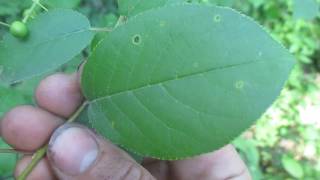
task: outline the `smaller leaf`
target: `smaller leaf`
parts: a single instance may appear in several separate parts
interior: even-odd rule
[[[26,40],[20,40],[7,33],[0,45],[0,69],[2,69],[0,75],[0,80],[12,83],[33,77],[55,69],[61,65],[66,63],[83,50],[90,42],[93,37],[93,34],[90,30],[90,24],[87,18],[79,13],[71,10],[53,10],[38,16],[29,23],[28,26],[30,33]]]
[[[303,177],[304,176],[304,172],[302,166],[299,164],[300,163],[291,157],[287,155],[283,155],[281,161],[283,166],[286,171],[292,176],[299,179]]]

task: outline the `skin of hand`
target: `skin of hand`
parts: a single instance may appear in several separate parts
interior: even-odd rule
[[[0,132],[3,139],[14,148],[23,151],[33,152],[48,142],[49,146],[46,157],[36,166],[27,179],[30,180],[52,180],[56,179],[65,180],[150,180],[156,179],[161,180],[250,180],[251,178],[247,168],[232,145],[228,145],[217,151],[189,159],[174,161],[163,161],[147,158],[140,164],[136,163],[130,156],[106,139],[96,134],[91,130],[81,125],[75,123],[63,124],[66,119],[76,110],[83,101],[83,97],[80,88],[79,73],[70,75],[60,74],[55,74],[48,77],[41,81],[36,91],[35,96],[38,107],[28,106],[20,106],[13,109],[6,114],[2,119],[0,125]],[[14,176],[18,176],[31,160],[31,155],[25,155],[17,164]]]

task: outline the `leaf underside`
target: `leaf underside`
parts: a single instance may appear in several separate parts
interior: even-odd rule
[[[90,24],[86,17],[72,10],[53,10],[40,15],[35,19],[31,21],[28,25],[30,33],[27,39],[21,40],[14,37],[8,33],[0,44],[0,66],[1,70],[0,75],[0,80],[11,83],[30,78],[34,76],[39,75],[54,69],[67,62],[82,51],[90,42],[94,34],[89,30]]]
[[[114,142],[138,154],[164,159],[179,159],[213,151],[229,143],[258,119],[261,115],[271,104],[279,94],[294,63],[292,56],[279,44],[275,41],[256,23],[244,16],[230,9],[212,6],[192,5],[178,5],[165,7],[148,11],[130,19],[127,23],[114,30],[96,49],[92,54],[84,68],[82,79],[82,88],[86,97],[90,102],[88,113],[91,125],[100,133]]]

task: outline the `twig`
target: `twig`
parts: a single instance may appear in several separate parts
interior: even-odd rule
[[[68,120],[66,123],[70,123],[74,122],[81,113],[86,107],[88,105],[88,101],[85,101],[77,110]]]
[[[45,146],[36,151],[37,152],[33,155],[32,160],[19,176],[17,179],[18,180],[25,180],[27,177],[32,171],[39,162],[45,155],[48,148],[48,145],[45,145]]]

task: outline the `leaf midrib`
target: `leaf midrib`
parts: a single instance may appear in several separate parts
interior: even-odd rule
[[[114,96],[127,92],[134,91],[148,87],[158,85],[162,85],[160,84],[166,83],[171,81],[180,80],[194,76],[201,74],[203,74],[218,70],[226,69],[235,67],[240,66],[247,65],[263,61],[262,59],[258,59],[260,60],[256,60],[234,64],[226,65],[218,67],[214,67],[204,70],[200,72],[189,73],[179,76],[176,77],[172,79],[162,80],[164,81],[158,81],[151,83],[145,84],[141,86],[134,88],[128,89],[110,94],[105,96],[100,97],[90,100],[90,103],[94,103],[108,98]]]

